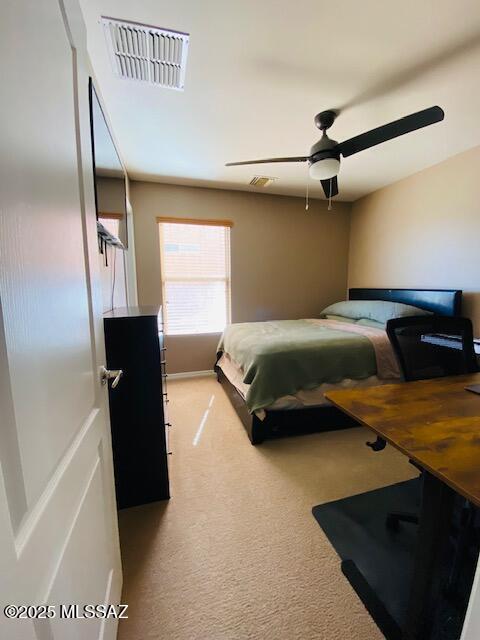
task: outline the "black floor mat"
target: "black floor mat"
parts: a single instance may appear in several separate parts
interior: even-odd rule
[[[396,511],[418,513],[420,506],[420,479],[414,479],[372,491],[314,507],[312,511],[315,518],[343,561],[342,569],[352,584],[359,577],[358,570],[365,580],[359,589],[359,595],[367,608],[385,635],[390,638],[395,638],[398,631],[388,618],[388,613],[400,628],[405,618],[413,566],[413,559],[417,528],[416,524],[402,523],[398,532],[392,532],[384,525],[387,512]],[[381,597],[376,598],[372,591]]]

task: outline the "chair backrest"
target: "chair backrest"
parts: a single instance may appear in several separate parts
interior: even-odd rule
[[[466,318],[429,315],[393,319],[387,322],[386,330],[403,374],[405,380],[410,381],[464,374],[478,371],[477,359],[474,348],[472,322]]]

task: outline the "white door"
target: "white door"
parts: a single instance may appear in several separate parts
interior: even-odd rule
[[[104,359],[89,129],[88,92],[88,65],[84,27],[77,0],[2,0],[0,7],[0,61],[1,77],[0,124],[0,602],[0,637],[11,640],[55,640],[115,638],[116,620],[60,618],[60,604],[77,604],[81,615],[83,605],[120,602],[121,575],[106,392],[99,382],[98,370]],[[3,611],[6,605],[43,605],[55,605],[55,618],[8,620]]]

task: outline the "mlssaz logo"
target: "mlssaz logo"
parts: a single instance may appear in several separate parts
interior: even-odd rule
[[[77,604],[71,604],[67,605],[60,605],[60,613],[59,617],[65,619],[90,619],[94,618],[101,619],[128,619],[126,612],[129,606],[124,604],[115,605],[111,604],[105,605],[91,605],[89,604],[81,606]]]

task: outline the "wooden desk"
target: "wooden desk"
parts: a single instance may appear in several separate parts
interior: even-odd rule
[[[468,375],[350,390],[330,391],[325,396],[338,407],[363,424],[426,470],[424,477],[423,497],[414,569],[406,623],[402,631],[402,638],[421,640],[433,639],[434,627],[433,613],[441,586],[439,573],[436,569],[446,548],[455,494],[459,494],[478,506],[480,505],[480,396],[464,390],[465,385],[480,383],[480,373]]]
[[[480,373],[466,375],[359,389],[326,392],[326,397],[341,409],[375,432],[379,436],[469,500],[480,507],[480,395],[465,391],[465,386],[480,383]]]

